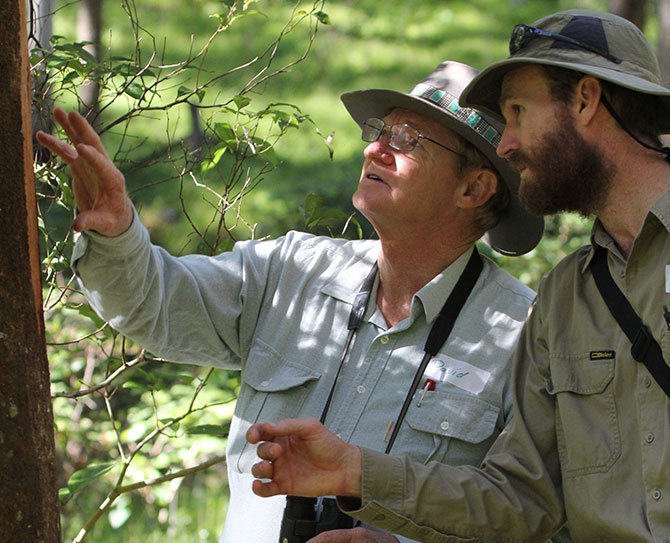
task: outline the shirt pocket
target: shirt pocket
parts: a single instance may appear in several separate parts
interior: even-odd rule
[[[311,389],[310,382],[320,379],[320,373],[311,368],[287,359],[262,340],[255,341],[242,374],[242,390],[238,399],[236,414],[239,420],[239,429],[233,438],[235,442],[230,447],[229,454],[240,472],[248,471],[257,460],[256,447],[246,442],[246,431],[253,423],[274,422],[281,419],[298,417]]]
[[[485,454],[497,434],[496,427],[500,411],[499,407],[479,398],[465,394],[428,391],[421,402],[420,408],[416,406],[422,391],[418,390],[406,417],[406,422],[413,431],[413,436],[405,435],[404,439],[417,443],[425,442],[421,450],[417,450],[415,455],[425,462],[432,460],[442,461],[447,460],[451,464],[478,464]],[[403,443],[403,450],[396,450],[394,454],[405,453],[405,449],[412,449],[412,444]]]
[[[621,442],[612,381],[614,377],[615,367],[615,358],[591,360],[589,354],[578,356],[551,356],[550,367],[551,374],[548,392],[556,397],[556,432],[563,477],[572,477],[607,471],[621,454]]]

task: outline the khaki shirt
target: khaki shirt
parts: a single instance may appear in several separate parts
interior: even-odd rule
[[[566,517],[575,542],[670,542],[670,401],[643,364],[635,361],[630,354],[630,343],[605,305],[589,269],[594,247],[588,245],[565,258],[543,281],[532,313],[523,331],[515,357],[514,418],[490,450],[481,469],[452,467],[437,463],[419,466],[404,458],[388,457],[363,449],[362,500],[339,500],[342,507],[361,519],[426,542],[467,541],[540,541],[551,535]],[[670,307],[670,194],[665,194],[649,212],[627,262],[599,223],[594,224],[592,243],[606,247],[612,276],[661,346],[665,360],[670,361],[670,325],[664,317],[664,305]]]

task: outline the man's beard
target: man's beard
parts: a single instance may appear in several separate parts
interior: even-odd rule
[[[544,133],[535,148],[528,151],[514,151],[507,159],[516,170],[526,166],[531,177],[522,181],[519,192],[519,199],[528,211],[536,215],[549,215],[564,211],[576,211],[587,217],[596,213],[601,209],[608,195],[616,169],[615,164],[608,160],[596,146],[586,141],[576,130],[572,119],[566,109],[562,108],[557,114],[557,125],[555,129]]]

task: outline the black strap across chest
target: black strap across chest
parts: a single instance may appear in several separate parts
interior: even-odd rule
[[[385,453],[389,453],[394,443],[412,400],[421,380],[430,359],[438,353],[449,336],[459,314],[476,283],[483,268],[483,263],[481,257],[475,248],[463,272],[440,311],[430,331],[424,347],[424,356],[415,375],[387,444]]]
[[[627,337],[631,342],[631,355],[636,361],[644,363],[651,374],[664,391],[670,398],[670,368],[665,361],[660,347],[649,330],[632,307],[627,299],[615,283],[610,273],[607,262],[607,250],[597,246],[591,265],[595,281],[599,291],[610,311]]]
[[[404,402],[387,443],[386,454],[390,451],[394,443],[412,400],[427,366],[431,358],[437,354],[451,333],[455,322],[483,269],[483,261],[475,247],[466,266],[449,296],[442,307],[431,328],[424,347],[424,356],[417,370]],[[331,403],[336,385],[352,340],[363,319],[372,291],[378,269],[376,262],[368,274],[354,300],[348,323],[348,333],[337,372],[319,421],[324,423]]]

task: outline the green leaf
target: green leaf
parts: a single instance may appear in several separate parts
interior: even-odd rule
[[[179,87],[177,93],[177,98],[179,98],[183,96],[191,93],[191,90],[185,86],[184,87],[183,85]]]
[[[138,383],[130,380],[123,383],[122,388],[127,389],[146,390],[148,385],[144,384]]]
[[[278,166],[279,162],[278,158],[274,149],[272,146],[269,146],[261,152],[261,156],[268,162],[273,166]]]
[[[217,136],[224,142],[229,143],[231,142],[236,143],[236,135],[234,130],[231,124],[226,122],[219,123],[214,123],[214,131]]]
[[[326,13],[322,11],[319,11],[313,14],[316,18],[317,18],[319,22],[325,25],[331,25],[331,22],[329,17]]]
[[[59,41],[67,39],[65,37],[65,36],[55,34],[50,37],[50,43],[55,46],[56,45],[57,45]]]
[[[72,495],[72,494],[68,488],[60,488],[58,492],[59,498],[59,500],[61,504],[65,504],[71,499]]]
[[[82,489],[92,482],[111,470],[117,465],[115,462],[107,462],[109,463],[96,464],[88,466],[74,473],[70,478],[67,485],[67,490],[72,494],[74,494]]]
[[[88,64],[94,65],[94,66],[98,64],[98,62],[96,58],[82,46],[78,46],[77,51],[81,59],[82,59]]]
[[[244,96],[237,95],[233,97],[233,100],[239,110],[240,110],[247,106],[251,101],[250,99]]]
[[[70,307],[74,309],[82,316],[91,319],[94,323],[97,328],[101,328],[105,321],[100,318],[93,310],[89,305],[81,303],[76,305],[72,304]]]
[[[228,143],[223,142],[216,148],[214,154],[210,159],[204,160],[201,166],[201,172],[205,173],[211,170],[217,166],[221,159],[228,149],[229,147]]]
[[[318,212],[321,208],[323,203],[323,198],[315,193],[308,193],[305,199],[304,208],[304,212],[306,216],[313,218]]]
[[[71,70],[63,79],[63,83],[71,82],[79,77],[80,77],[80,73],[75,70]]]
[[[124,92],[133,98],[138,99],[142,97],[144,89],[140,84],[136,83],[130,83],[124,90]]]
[[[213,424],[207,424],[203,425],[199,425],[191,427],[186,430],[189,435],[208,435],[220,437],[226,437],[230,428],[230,424],[215,425]]]
[[[173,423],[174,419],[159,419],[159,423],[163,426],[165,425],[169,425],[170,430],[174,431],[175,432],[179,430],[180,424],[179,422],[174,422]]]

